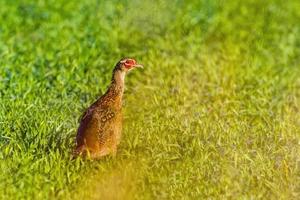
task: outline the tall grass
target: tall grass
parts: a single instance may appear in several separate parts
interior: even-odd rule
[[[297,199],[300,195],[300,172],[299,165],[300,123],[299,119],[300,71],[299,61],[300,49],[300,5],[298,1],[173,1],[40,1],[0,1],[0,190],[2,199],[161,199]],[[84,109],[105,91],[109,82],[113,65],[123,56],[133,57],[145,65],[145,70],[135,70],[127,76],[124,104],[124,125],[122,142],[115,158],[108,157],[100,161],[70,159],[79,118]]]

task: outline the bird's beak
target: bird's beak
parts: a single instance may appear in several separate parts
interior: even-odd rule
[[[143,68],[143,65],[139,64],[134,64],[136,65],[132,65],[133,67],[142,68]]]

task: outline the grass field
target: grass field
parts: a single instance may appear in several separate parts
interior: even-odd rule
[[[300,5],[298,0],[284,1],[280,0],[266,1],[251,0],[229,1],[209,1],[205,0],[185,1],[96,1],[40,0],[36,1],[0,0],[0,199],[205,199],[300,199]],[[127,76],[124,100],[124,120],[123,137],[117,156],[95,161],[78,159],[70,160],[79,118],[84,109],[105,91],[110,81],[112,67],[123,56],[135,58],[146,67],[142,70],[135,70]]]

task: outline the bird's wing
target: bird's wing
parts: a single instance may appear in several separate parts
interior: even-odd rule
[[[97,133],[99,140],[100,144],[104,144],[110,136],[111,134],[111,124],[116,115],[116,112],[113,108],[109,107],[105,107],[97,110],[98,116],[99,130],[98,128]]]
[[[106,123],[110,121],[115,117],[116,113],[114,109],[110,107],[103,107],[105,108],[101,108],[96,111],[99,115],[101,123]]]
[[[98,124],[96,116],[94,114],[93,109],[88,108],[83,114],[80,120],[80,125],[78,129],[76,140],[77,140],[77,145],[83,145],[88,139],[88,141],[95,136],[93,136],[94,132],[98,129]]]
[[[116,112],[112,107],[104,106],[106,107],[91,108],[87,109],[83,114],[81,118],[80,125],[78,130],[77,139],[77,143],[81,144],[84,140],[97,140],[101,143],[99,144],[104,144],[110,136],[111,134],[111,123],[116,116]]]

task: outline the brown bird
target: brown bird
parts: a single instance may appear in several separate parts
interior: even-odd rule
[[[124,90],[124,80],[127,73],[131,70],[137,67],[144,67],[141,65],[136,63],[135,59],[131,59],[123,59],[118,62],[114,68],[113,71],[111,83],[106,93],[102,96],[89,107],[84,113],[80,121],[80,125],[78,129],[77,134],[76,141],[77,145],[74,152],[75,156],[77,155],[88,156],[91,158],[99,158],[109,154],[115,155],[117,150],[117,145],[120,143],[122,127],[122,98]]]

